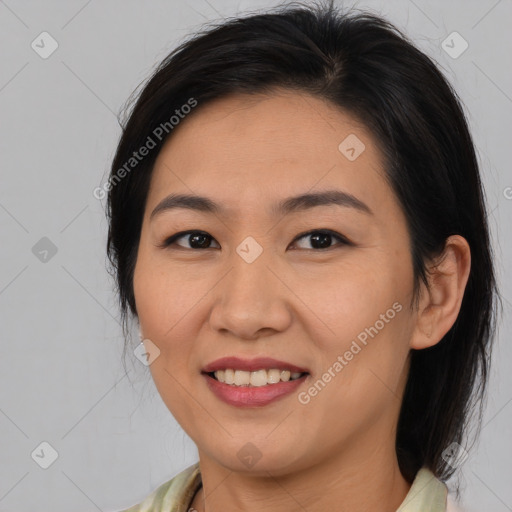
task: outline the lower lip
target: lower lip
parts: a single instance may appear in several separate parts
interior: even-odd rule
[[[208,375],[203,373],[202,375],[206,378],[206,382],[210,390],[220,399],[230,405],[241,407],[257,407],[264,406],[294,392],[305,380],[308,374],[294,380],[261,386],[236,386],[223,383]]]

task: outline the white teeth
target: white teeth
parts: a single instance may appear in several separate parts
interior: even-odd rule
[[[267,370],[263,369],[251,372],[240,370],[226,369],[224,370],[219,370],[214,372],[215,378],[220,382],[237,386],[251,386],[258,387],[270,384],[274,384],[297,379],[303,374],[299,372],[291,372],[287,370],[271,369]]]
[[[230,369],[226,369],[224,372],[224,382],[228,384],[234,384],[234,370]]]
[[[250,383],[253,386],[262,386],[267,384],[267,371],[263,369],[261,370],[255,371],[250,373]],[[250,372],[243,372],[245,373],[249,373]]]
[[[276,369],[271,369],[267,371],[267,382],[270,383],[277,383],[280,381],[280,377],[281,373],[280,370]]]
[[[250,383],[251,375],[249,372],[242,371],[238,370],[236,370],[234,376],[234,384],[238,386],[244,385],[248,385]]]

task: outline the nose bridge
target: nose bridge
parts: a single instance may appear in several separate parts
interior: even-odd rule
[[[241,243],[230,259],[230,270],[221,282],[214,303],[210,319],[213,328],[230,331],[237,337],[253,338],[262,329],[284,330],[290,320],[289,312],[283,288],[268,267],[273,265],[268,256],[263,251],[254,258],[255,252],[251,241]]]
[[[275,292],[269,279],[272,275],[267,266],[272,264],[269,247],[264,247],[265,242],[260,237],[258,242],[253,236],[247,236],[236,246],[234,251],[230,254],[229,261],[231,267],[231,271],[227,277],[227,285],[228,297],[242,304],[242,302],[251,302],[268,295],[267,299]]]
[[[254,316],[257,312],[263,310],[271,302],[275,299],[275,283],[271,282],[272,273],[267,269],[268,259],[261,256],[249,263],[237,254],[231,259],[231,270],[226,277],[223,296],[223,301],[225,306],[229,305],[233,315],[237,312],[241,316]]]

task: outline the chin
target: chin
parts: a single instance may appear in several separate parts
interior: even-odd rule
[[[217,463],[230,471],[260,476],[268,477],[269,473],[274,476],[285,475],[307,466],[304,460],[300,461],[296,448],[291,445],[288,449],[278,448],[268,441],[254,442],[248,441],[240,443],[234,443],[233,449],[219,454],[215,454],[214,459]]]

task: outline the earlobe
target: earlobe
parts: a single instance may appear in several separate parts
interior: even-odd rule
[[[419,350],[433,346],[441,340],[454,324],[458,316],[469,276],[471,263],[470,249],[466,239],[459,235],[454,235],[447,238],[443,252],[427,265],[428,288],[422,283],[419,305],[416,315],[416,323],[410,343],[411,348]]]

